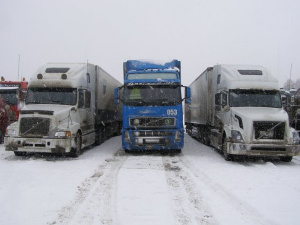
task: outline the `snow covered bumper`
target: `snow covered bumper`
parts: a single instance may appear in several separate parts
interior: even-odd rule
[[[4,138],[4,142],[5,150],[8,151],[30,152],[45,153],[67,153],[71,151],[72,144],[72,140],[70,137],[62,138],[30,138],[12,137],[8,137],[8,136]]]
[[[179,130],[174,129],[170,130],[122,130],[122,145],[123,149],[128,150],[164,150],[181,149],[183,148],[183,144],[184,130],[182,129]]]
[[[268,144],[255,144],[235,143],[227,142],[227,147],[229,155],[230,154],[238,155],[257,156],[293,156],[300,155],[300,145],[294,144],[296,145],[288,145]]]

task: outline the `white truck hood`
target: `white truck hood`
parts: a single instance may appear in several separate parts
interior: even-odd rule
[[[232,112],[232,117],[233,119],[231,120],[233,127],[233,129],[237,129],[241,131],[243,134],[244,140],[249,143],[253,140],[254,136],[253,137],[254,131],[254,125],[253,127],[254,122],[284,122],[285,124],[285,129],[288,129],[288,116],[286,112],[281,108],[272,108],[252,107],[233,107],[231,108]],[[236,116],[239,116],[242,120],[243,128],[240,128],[238,120]]]
[[[22,109],[22,111],[30,110],[31,111],[53,111],[53,113],[54,115],[63,113],[68,112],[70,111],[73,106],[63,105],[57,105],[39,104],[28,104],[30,105],[25,105]]]
[[[246,118],[250,121],[284,121],[288,120],[288,116],[286,112],[286,111],[281,108],[273,108],[255,107],[233,107],[231,108],[232,112],[232,115],[234,118],[235,114],[241,117],[246,119]]]

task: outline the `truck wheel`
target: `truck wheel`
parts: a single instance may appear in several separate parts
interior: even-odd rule
[[[80,153],[81,155],[82,141],[81,134],[78,132],[75,139],[76,144],[76,148],[74,149],[72,149],[71,154],[71,156],[75,158],[79,157]]]
[[[228,161],[233,161],[233,156],[230,154],[228,154],[227,149],[226,135],[224,135],[222,141],[222,149],[224,157],[225,160]]]
[[[182,152],[181,149],[173,149],[172,152],[176,154],[180,154]]]
[[[280,157],[280,161],[285,162],[291,162],[293,157],[291,156],[286,156],[284,157]]]
[[[22,156],[26,155],[26,152],[24,152],[14,151],[15,156]]]
[[[0,134],[0,144],[4,143],[4,135],[5,137],[4,133],[6,133],[1,131]]]
[[[101,144],[102,142],[102,135],[101,137],[102,134],[100,129],[97,129],[96,131],[95,142],[95,146],[97,146]]]
[[[99,139],[100,144],[101,144],[105,141],[104,138],[105,140],[104,136],[105,138],[104,131],[104,127],[101,126],[100,130]]]

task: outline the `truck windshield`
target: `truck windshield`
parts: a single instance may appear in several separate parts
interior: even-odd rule
[[[6,103],[6,104],[11,105],[17,105],[18,103],[18,99],[17,90],[15,89],[11,90],[0,90],[0,93],[1,97],[5,99]]]
[[[135,85],[131,86],[125,86],[124,93],[123,103],[127,105],[153,106],[173,105],[177,105],[181,103],[181,90],[180,86],[176,85]]]
[[[281,102],[281,97],[279,91],[265,90],[230,90],[229,95],[229,103],[231,107],[263,107],[280,108],[282,107]]]
[[[51,104],[70,105],[74,105],[76,104],[77,96],[77,89],[71,88],[29,88],[27,92],[26,100],[26,104]]]

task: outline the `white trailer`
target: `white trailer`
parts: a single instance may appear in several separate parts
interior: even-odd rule
[[[190,85],[191,93],[191,104],[185,104],[185,118],[186,130],[189,135],[193,136],[206,144],[221,150],[224,154],[226,160],[232,160],[236,155],[269,157],[272,156],[280,157],[281,161],[291,161],[293,156],[300,154],[299,139],[299,135],[294,129],[289,126],[289,121],[287,113],[282,108],[281,100],[278,83],[268,70],[261,66],[235,65],[216,65],[207,69]]]
[[[122,84],[120,83],[101,68],[96,65],[84,63],[51,63],[40,67],[36,73],[31,78],[29,82],[25,105],[21,110],[19,120],[8,127],[4,142],[5,150],[14,152],[17,156],[23,155],[28,152],[59,153],[71,153],[72,156],[77,157],[81,154],[81,149],[94,144],[98,145],[103,142],[106,138],[115,134],[119,134],[122,126],[121,106],[116,106],[113,101],[114,89]]]

